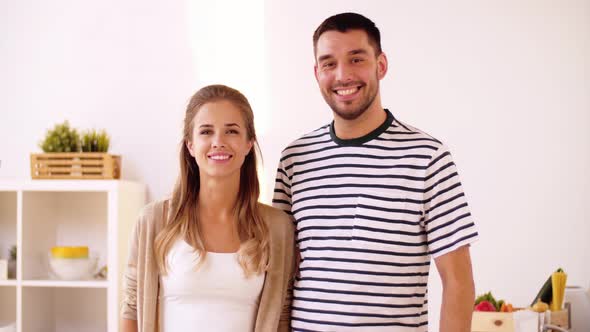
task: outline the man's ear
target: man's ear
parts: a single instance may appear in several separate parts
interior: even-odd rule
[[[384,78],[388,70],[388,61],[386,56],[384,52],[382,52],[377,58],[377,69],[378,79],[380,80]]]
[[[319,82],[318,73],[318,67],[317,63],[315,64],[314,65],[314,77],[316,78],[316,82],[320,83]]]

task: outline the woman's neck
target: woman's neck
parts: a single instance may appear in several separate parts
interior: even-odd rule
[[[235,208],[239,190],[239,179],[232,178],[216,179],[202,179],[198,199],[199,214],[202,216],[208,216],[210,220],[216,220],[221,222],[226,221],[233,221],[237,218]]]

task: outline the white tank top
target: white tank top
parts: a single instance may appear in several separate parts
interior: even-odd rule
[[[216,253],[208,252],[202,265],[196,269],[198,257],[193,248],[183,240],[178,240],[172,247],[167,255],[168,269],[167,276],[160,275],[159,310],[160,332],[180,332],[185,331],[214,332],[249,332],[254,330],[260,295],[264,283],[265,273],[247,278],[238,262],[236,253]]]

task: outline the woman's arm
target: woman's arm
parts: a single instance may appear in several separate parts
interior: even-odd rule
[[[288,275],[288,285],[279,322],[278,332],[287,332],[291,331],[291,307],[293,292],[293,286],[296,273],[297,273],[300,259],[299,251],[294,242],[294,229],[290,220],[289,221],[290,227],[287,228],[287,232],[291,232],[286,236],[286,247],[287,253],[285,256],[288,261],[284,263],[289,267]]]
[[[137,264],[138,254],[137,249],[138,247],[140,222],[136,222],[129,241],[129,249],[127,265],[123,277],[123,299],[121,304],[120,321],[120,325],[122,332],[138,332],[137,311]]]
[[[277,331],[280,332],[287,332],[291,331],[290,322],[291,324],[291,309],[292,295],[292,291],[293,281],[291,280],[289,284],[280,317],[279,324]]]

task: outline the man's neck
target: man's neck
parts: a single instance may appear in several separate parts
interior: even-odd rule
[[[346,120],[334,114],[334,131],[337,137],[344,140],[360,138],[370,133],[384,123],[387,117],[386,113],[383,109],[380,104],[372,106],[368,109],[359,117],[353,120]]]

